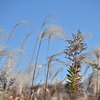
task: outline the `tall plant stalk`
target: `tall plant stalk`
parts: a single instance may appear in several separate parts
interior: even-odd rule
[[[47,35],[49,39],[48,40],[47,54],[48,57],[49,48],[50,42],[53,38],[55,38],[63,40],[66,38],[66,34],[62,29],[62,27],[55,25],[51,25],[47,27],[42,35],[46,36]],[[47,66],[46,77],[46,81],[45,88],[46,90],[47,84],[49,73],[50,67],[48,61],[48,59],[46,59],[47,61]],[[45,95],[46,95],[46,91],[45,90]],[[44,100],[45,100],[45,96],[44,95]]]
[[[37,54],[35,64],[33,75],[32,82],[32,88],[33,86],[34,81],[36,70],[36,69],[38,58],[41,45],[41,41],[40,41]],[[32,95],[32,91],[31,89],[31,93]]]
[[[65,31],[63,31],[61,26],[55,25],[49,25],[49,26],[45,28],[45,29],[42,33],[40,37],[40,41],[38,49],[36,58],[34,71],[33,74],[32,83],[31,87],[34,87],[33,86],[34,80],[36,69],[38,58],[41,45],[44,40],[45,37],[48,37],[49,38],[48,42],[49,41],[48,43],[50,43],[50,41],[54,38],[62,39],[63,40],[66,36],[66,35]],[[48,17],[52,16],[50,14],[44,21],[43,26],[42,24],[42,28],[45,24],[45,23],[50,22],[52,22],[48,20]],[[46,81],[47,81],[49,69],[48,67],[46,77]],[[49,46],[48,44],[47,53],[48,55]],[[32,92],[32,88],[31,89],[31,94]],[[39,38],[40,33],[38,36]],[[43,99],[45,100],[45,98]],[[36,43],[37,43],[37,42],[36,41]],[[32,58],[33,60],[33,57]],[[31,61],[32,61],[32,60],[31,59]],[[46,83],[47,85],[47,82]]]
[[[47,83],[49,72],[48,61],[47,57],[48,57],[49,48],[50,42],[48,39],[48,43],[47,52],[46,62],[45,71],[45,91],[44,96],[44,100],[46,99],[46,93]],[[47,66],[47,70],[46,68]]]
[[[80,53],[81,55],[82,51],[86,50],[87,46],[86,48],[86,43],[84,43],[84,38],[80,30],[79,29],[77,34],[73,34],[72,32],[72,36],[73,40],[67,40],[68,44],[69,42],[69,47],[68,45],[67,49],[65,49],[66,58],[70,60],[72,62],[69,66],[69,69],[67,70],[68,74],[65,75],[67,75],[67,79],[66,83],[67,81],[66,88],[68,89],[67,93],[68,92],[70,96],[70,100],[76,100],[76,98],[77,98],[79,94],[80,86],[82,83],[81,84],[82,76],[80,75],[81,69],[81,65],[80,63],[83,58],[81,57],[80,59]]]

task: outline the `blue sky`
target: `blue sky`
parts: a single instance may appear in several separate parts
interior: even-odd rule
[[[18,48],[22,45],[19,45],[22,43],[22,39],[24,39],[27,33],[33,30],[35,30],[35,31],[40,29],[43,22],[47,15],[52,14],[50,13],[55,13],[59,14],[52,17],[52,18],[58,21],[58,22],[54,24],[62,26],[65,31],[69,34],[73,33],[77,33],[78,28],[79,29],[84,33],[92,33],[92,37],[87,40],[88,49],[92,48],[91,47],[99,45],[100,37],[100,0],[0,0],[0,27],[4,29],[4,33],[5,32],[9,34],[16,23],[20,22],[21,21],[27,21],[31,23],[31,25],[20,25],[20,26],[16,28],[15,32],[11,39],[9,43],[9,46],[12,48]],[[57,40],[53,40],[50,45],[49,55],[53,54],[64,49],[66,44],[60,41],[58,42]],[[27,53],[31,54],[34,47],[36,36],[34,33],[28,40],[26,46],[27,49],[26,50]],[[46,53],[46,47],[47,43],[46,42],[42,45],[40,55],[40,63],[42,63],[44,56],[46,56],[45,51]],[[66,71],[62,74],[66,75]]]

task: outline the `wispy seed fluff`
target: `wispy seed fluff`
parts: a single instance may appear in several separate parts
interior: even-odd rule
[[[94,52],[98,60],[100,60],[100,46],[96,46],[98,47],[95,47]]]
[[[49,39],[49,41],[55,38],[63,40],[65,40],[66,36],[66,32],[63,30],[61,26],[55,25],[50,25],[42,32],[41,37],[42,41],[44,39],[42,38],[48,37]]]

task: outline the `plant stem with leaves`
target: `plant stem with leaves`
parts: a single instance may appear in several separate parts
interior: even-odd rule
[[[67,75],[67,79],[66,83],[67,81],[66,87],[68,90],[67,92],[69,93],[70,97],[71,100],[75,100],[77,97],[78,95],[79,97],[79,92],[77,92],[81,89],[80,86],[82,83],[81,84],[82,76],[80,75],[81,69],[81,63],[80,65],[81,60],[85,57],[80,56],[81,52],[85,50],[86,50],[87,46],[86,48],[86,43],[84,43],[84,38],[80,30],[79,29],[77,34],[72,33],[72,37],[73,39],[71,40],[67,40],[67,41],[69,44],[69,46],[67,46],[67,49],[65,49],[66,58],[71,61],[71,65],[70,63],[69,68],[67,71],[69,73],[65,75]]]

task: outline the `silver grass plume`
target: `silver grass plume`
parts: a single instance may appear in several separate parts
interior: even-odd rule
[[[47,27],[46,28],[42,33],[41,36],[42,41],[45,37],[48,37],[50,42],[52,39],[58,39],[65,40],[66,38],[66,33],[61,26],[55,25],[50,25]]]
[[[56,20],[52,19],[49,18],[54,15],[59,15],[56,13],[52,13],[50,14],[45,18],[43,23],[41,27],[41,28],[48,23],[51,23],[54,22],[52,23],[57,22]]]
[[[88,77],[85,81],[84,79],[83,85],[86,89],[88,93],[92,93],[91,92],[95,95],[96,95],[96,98],[98,98],[98,94],[100,91],[99,92],[100,87],[99,89],[100,83],[99,79],[100,81],[99,75],[100,77],[100,46],[95,46],[97,47],[93,47],[92,51],[88,52],[87,54],[88,58],[87,56],[86,59],[85,58],[84,63],[86,63],[90,66],[88,67],[92,67],[93,71]],[[94,90],[90,92],[91,91],[87,88],[90,88]]]
[[[7,45],[14,32],[16,28],[17,27],[22,24],[28,24],[29,25],[31,23],[24,21],[20,21],[22,22],[17,23],[13,28],[10,34],[6,43]]]
[[[1,43],[3,39],[9,35],[5,33],[0,33],[0,41]]]
[[[18,52],[22,52],[22,50],[20,49],[15,49],[11,50],[7,49],[7,51],[5,55],[1,57],[3,58],[3,60],[1,59],[0,74],[0,86],[1,84],[0,88],[2,89],[0,91],[4,96],[6,91],[8,95],[9,93],[9,91],[8,91],[10,88],[10,86],[16,86],[14,84],[16,80],[16,78],[18,75],[18,70],[16,70],[17,64],[18,64],[18,60],[19,58],[17,54]],[[5,48],[4,51],[5,53]]]
[[[99,61],[100,59],[100,46],[96,46],[98,47],[95,47],[93,51],[94,51],[94,53]]]

